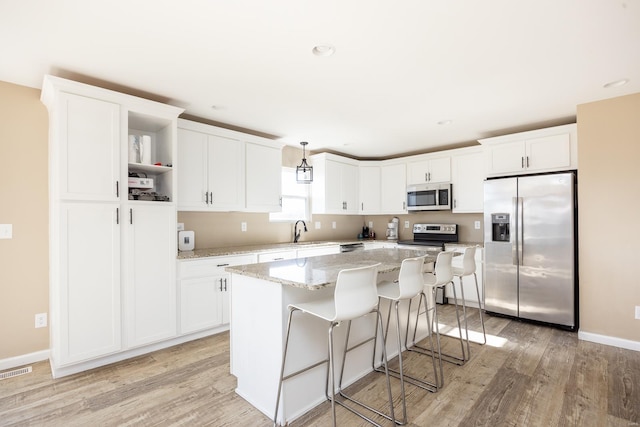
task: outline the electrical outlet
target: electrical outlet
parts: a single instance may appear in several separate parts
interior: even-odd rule
[[[407,229],[410,227],[410,221],[405,221],[404,224],[404,228]]]
[[[186,230],[184,228],[184,223],[177,223],[177,231],[182,231]]]
[[[635,319],[640,320],[640,306],[635,306]]]
[[[241,230],[242,232],[246,232],[247,230],[247,223],[245,222],[241,222]]]
[[[372,229],[373,227],[373,221],[369,221],[368,224],[369,229]]]
[[[0,224],[0,239],[12,239],[12,224]]]
[[[480,221],[475,221],[474,224],[474,228],[477,230],[481,229],[480,228]]]
[[[35,328],[39,328],[46,327],[47,325],[47,313],[40,313],[35,315]]]
[[[334,220],[332,223],[332,228],[335,229],[336,229],[336,223]]]
[[[316,221],[314,225],[315,225],[315,229],[321,229],[321,223],[320,221]]]

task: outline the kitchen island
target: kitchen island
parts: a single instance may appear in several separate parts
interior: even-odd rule
[[[338,272],[343,269],[365,266],[379,263],[379,281],[396,279],[403,259],[427,254],[426,262],[435,262],[435,253],[423,250],[401,249],[376,249],[372,250],[237,266],[225,268],[231,275],[231,373],[237,377],[237,393],[271,418],[274,412],[288,313],[288,305],[295,302],[314,301],[333,294]],[[286,374],[327,358],[327,322],[297,313],[294,318],[289,345]],[[300,416],[325,400],[326,363],[284,382],[278,420],[282,425]],[[352,383],[372,370],[372,342],[349,352],[345,368],[344,385]],[[357,343],[371,336],[375,326],[375,315],[369,315],[352,322],[350,344]],[[344,348],[345,327],[335,329],[335,354],[340,355]],[[396,337],[391,327],[387,343],[389,358],[397,353]],[[427,336],[427,324],[422,320],[419,331],[419,339]],[[406,317],[407,303],[401,313],[401,323]],[[336,375],[342,367],[336,364]],[[412,305],[412,311],[417,308],[417,302]]]

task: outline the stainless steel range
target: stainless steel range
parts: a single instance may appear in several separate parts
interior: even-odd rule
[[[398,241],[398,245],[407,245],[426,246],[428,250],[443,251],[445,243],[453,243],[458,242],[458,233],[457,224],[414,224],[413,229],[413,240]]]

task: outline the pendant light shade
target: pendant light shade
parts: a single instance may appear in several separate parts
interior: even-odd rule
[[[298,183],[307,184],[311,183],[313,180],[313,170],[312,166],[309,166],[306,160],[306,152],[305,148],[308,142],[299,142],[302,146],[303,150],[303,154],[302,161],[300,165],[296,167],[296,180]]]

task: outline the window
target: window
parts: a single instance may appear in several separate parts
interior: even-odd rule
[[[268,214],[271,222],[290,222],[298,220],[310,221],[309,195],[310,191],[310,184],[301,184],[297,183],[295,173],[295,168],[282,167],[282,211]]]

